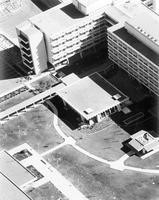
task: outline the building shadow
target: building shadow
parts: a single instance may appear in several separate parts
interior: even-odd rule
[[[62,11],[73,19],[76,19],[85,17],[85,15],[83,14],[75,8],[75,7],[72,3],[68,5],[61,8]]]
[[[45,11],[51,8],[56,6],[61,3],[60,1],[56,0],[30,0],[38,7],[39,7],[40,10]]]
[[[57,96],[56,96],[51,99],[50,100],[53,105],[57,108],[58,112],[58,116],[71,130],[75,130],[75,129],[79,128],[79,122],[81,122],[77,119],[79,119],[79,115],[75,112],[69,107],[65,107],[62,100]],[[54,113],[54,111],[52,107],[48,104],[47,103],[46,101],[44,104],[50,111]]]
[[[92,73],[94,73],[99,70],[99,66],[103,64],[107,61],[109,60],[107,56],[107,54],[100,54],[100,52],[92,54],[86,56],[82,59],[79,58],[79,60],[74,62],[70,62],[73,63],[68,66],[66,66],[56,71],[59,73],[62,72],[63,74],[68,75],[71,73],[77,74],[76,75],[80,78],[82,78],[86,76],[90,75],[90,71]]]
[[[18,67],[16,70],[16,67],[19,61],[20,62],[21,62],[21,58],[20,51],[17,47],[13,46],[13,47],[6,49],[0,51],[0,80],[4,80],[17,78],[24,77],[25,74],[20,72],[19,70],[18,72]]]
[[[127,145],[131,140],[130,138],[122,142],[122,145],[121,150],[130,157],[136,154],[133,152],[132,151]]]

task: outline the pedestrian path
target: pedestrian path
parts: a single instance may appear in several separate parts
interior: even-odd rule
[[[130,156],[126,154],[122,156],[122,157],[115,161],[109,161],[105,159],[99,157],[85,150],[74,143],[70,145],[75,148],[75,149],[81,153],[82,153],[87,156],[95,160],[103,163],[109,165],[110,168],[115,169],[121,171],[125,170],[129,170],[143,173],[158,174],[159,174],[159,170],[155,169],[147,169],[134,167],[125,165],[124,163],[129,157]],[[52,104],[51,107],[53,108],[54,112],[54,126],[56,130],[62,138],[67,139],[68,136],[64,134],[62,130],[60,128],[58,124],[58,111],[56,107],[50,102]]]

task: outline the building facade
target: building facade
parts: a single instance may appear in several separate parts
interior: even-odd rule
[[[159,96],[159,38],[159,32],[157,28],[155,28],[159,26],[159,19],[158,15],[148,9],[141,12],[142,13],[138,13],[132,18],[127,19],[125,22],[118,23],[118,24],[112,27],[108,28],[107,33],[108,46],[109,58],[114,62],[120,67],[126,71],[132,76],[154,93]],[[147,25],[150,24],[151,28]]]
[[[17,34],[19,42],[21,52],[22,60],[24,65],[31,70],[32,70],[37,74],[39,74],[44,71],[47,70],[47,57],[44,39],[43,34],[37,29],[28,22],[27,21],[22,24],[16,27]]]
[[[152,61],[134,47],[134,48],[126,41],[125,41],[116,34],[115,33],[115,28],[114,31],[112,29],[108,29],[108,49],[109,59],[116,63],[116,64],[127,72],[133,77],[148,88],[148,89],[154,93],[159,96],[159,64],[157,60],[157,63]],[[156,53],[151,52],[150,56],[155,54]],[[156,60],[157,58],[158,60],[157,56],[156,54]]]

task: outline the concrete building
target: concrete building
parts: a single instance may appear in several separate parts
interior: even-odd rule
[[[107,28],[122,20],[126,17],[130,17],[130,10],[124,11],[119,8],[125,0],[102,0],[98,1],[94,0],[73,0],[73,3],[67,2],[68,3],[63,3],[57,6],[39,14],[29,19],[32,26],[24,24],[17,26],[17,32],[18,36],[22,53],[23,61],[24,65],[34,70],[37,74],[47,69],[47,61],[52,64],[55,69],[58,69],[69,64],[70,63],[82,58],[84,56],[104,48],[106,49],[106,36]],[[25,44],[20,41],[22,40],[21,36],[24,36],[28,44],[30,52],[29,51],[29,56],[32,54],[32,58],[28,60],[27,53],[23,48],[27,48]],[[134,0],[135,4],[140,4],[140,0]],[[129,5],[126,0],[125,7]],[[109,14],[113,16],[110,19]],[[39,61],[36,60],[38,56]],[[115,11],[115,15],[110,14],[112,13],[114,14]],[[33,39],[36,37],[36,40]]]
[[[108,29],[108,44],[109,58],[126,71],[132,76],[144,85],[151,91],[157,95],[159,95],[159,46],[158,39],[159,33],[157,28],[156,30],[156,26],[159,26],[159,20],[157,15],[152,12],[143,12],[139,15],[135,15],[137,16],[132,19],[126,20],[127,21],[118,24]],[[150,23],[152,28],[147,28],[146,22]]]
[[[48,61],[50,63],[57,69],[69,64],[70,62],[75,60],[80,59],[85,55],[94,52],[99,48],[105,47],[105,45],[106,39],[106,32],[107,26],[106,24],[104,12],[100,10],[94,15],[85,16],[75,8],[73,4],[63,4],[40,14],[30,19],[31,23],[36,27],[43,33],[45,38],[47,51]]]
[[[21,190],[10,180],[5,176],[0,173],[0,198],[3,200],[33,200]]]
[[[67,2],[68,3],[63,3],[57,6],[39,14],[29,19],[30,23],[32,24],[32,28],[23,28],[23,24],[17,27],[18,38],[21,32],[24,37],[25,34],[27,38],[30,39],[30,45],[31,43],[31,35],[29,38],[29,29],[34,29],[33,33],[37,32],[36,36],[41,42],[43,36],[45,42],[47,55],[47,61],[52,64],[55,69],[58,69],[67,65],[75,61],[76,60],[81,59],[86,55],[93,53],[103,48],[107,48],[105,44],[106,42],[106,34],[107,28],[116,23],[116,22],[113,18],[109,19],[105,12],[106,7],[111,5],[111,1],[100,0],[100,2],[94,1],[93,0],[89,1],[78,1],[74,0],[73,3]],[[88,10],[88,13],[83,12],[80,10],[81,6],[77,7],[81,2],[85,5]],[[30,48],[32,54],[37,45],[38,44],[34,44],[32,48]],[[20,43],[20,49],[24,48]],[[27,63],[25,61],[24,65],[31,65]],[[37,68],[33,62],[34,69]],[[41,31],[42,35],[39,35]],[[44,61],[45,59],[45,53],[44,55]],[[89,16],[84,16],[87,14]],[[38,56],[41,57],[41,55]]]
[[[36,28],[28,21],[25,21],[25,22],[17,26],[16,28],[19,42],[23,64],[28,68],[35,71],[36,74],[39,74],[47,69],[47,58],[45,44],[44,40],[43,33],[41,32]]]
[[[143,158],[143,159],[153,154],[153,151],[155,151],[159,149],[159,140],[158,136],[157,138],[154,137],[149,133],[147,131],[141,130],[136,133],[132,135],[131,134],[130,140],[127,144],[128,147],[135,153]]]
[[[122,107],[124,107],[125,103],[128,99],[128,97],[111,84],[107,81],[101,76],[97,73],[93,74],[88,77],[81,79],[57,92],[57,95],[61,98],[63,102],[66,107],[68,106],[72,108],[75,112],[79,114],[81,121],[91,124],[98,122],[110,115],[118,111],[121,111]]]
[[[17,31],[24,64],[34,70],[38,74],[46,70],[48,61],[54,68],[56,70],[75,62],[77,60],[82,58],[87,55],[102,49],[107,49],[107,43],[108,41],[109,58],[121,67],[156,94],[159,95],[158,86],[158,54],[159,50],[158,39],[158,29],[155,28],[158,26],[158,15],[157,15],[145,6],[151,7],[154,2],[149,0],[144,1],[138,0],[121,0],[107,1],[101,0],[98,6],[96,0],[73,0],[73,3],[67,2],[50,9],[31,18],[29,20],[32,25],[28,28],[23,28],[23,24],[17,27]],[[24,35],[27,38],[26,43],[21,41]],[[150,23],[152,27],[150,30],[146,23]],[[35,51],[39,48],[39,52]],[[35,33],[35,35],[30,33],[31,32]],[[29,47],[29,54],[27,51]],[[36,37],[36,40],[32,39]]]
[[[8,153],[5,151],[1,151],[0,154],[0,173],[2,174],[10,180],[18,187],[22,189],[24,188],[33,182],[36,178],[32,173],[25,168],[16,160]]]
[[[106,6],[107,5],[112,3],[112,0],[97,0],[99,1],[95,0],[73,0],[73,3],[76,8],[82,13],[85,15],[89,15],[89,14],[98,10],[98,9],[102,9],[101,8]]]

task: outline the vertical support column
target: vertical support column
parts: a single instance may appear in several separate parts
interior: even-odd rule
[[[81,51],[80,54],[81,59],[83,59],[83,53]]]

